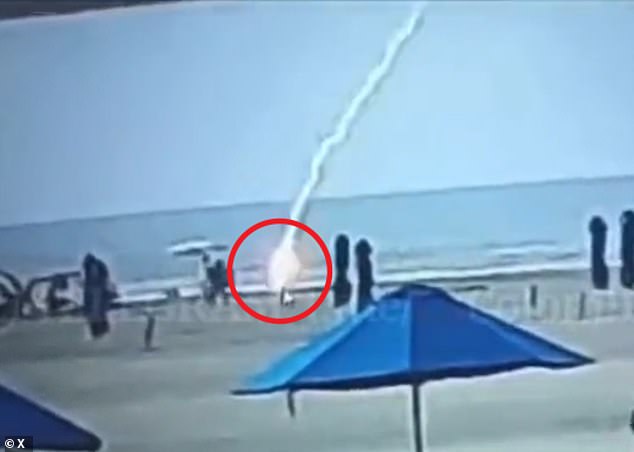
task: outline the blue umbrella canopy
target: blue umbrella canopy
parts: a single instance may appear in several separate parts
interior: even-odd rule
[[[33,436],[33,449],[76,451],[95,451],[101,447],[101,441],[98,437],[47,409],[3,386],[0,386],[0,437],[13,436]]]
[[[570,350],[456,299],[443,290],[425,286],[407,286],[383,297],[372,307],[317,337],[306,345],[290,353],[262,372],[248,378],[234,394],[250,394],[267,393],[282,390],[348,390],[421,383],[455,377],[467,378],[500,373],[528,367],[538,367],[554,369],[570,368],[592,363],[592,359]]]
[[[246,379],[242,386],[232,392],[238,395],[259,394],[281,391],[295,392],[301,390],[350,390],[402,385],[410,385],[412,389],[416,451],[422,450],[419,414],[419,386],[425,383],[450,378],[467,378],[489,375],[531,367],[554,369],[571,368],[593,363],[592,359],[532,333],[456,299],[442,289],[417,285],[409,285],[384,296],[368,309],[320,335],[273,364],[265,370]],[[291,398],[288,405],[293,413]]]

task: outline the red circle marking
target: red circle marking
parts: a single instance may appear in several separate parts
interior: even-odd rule
[[[229,287],[234,298],[244,311],[253,317],[261,321],[274,324],[287,324],[299,321],[307,317],[319,308],[328,295],[332,283],[333,271],[333,266],[332,259],[326,244],[320,236],[315,231],[305,224],[291,219],[283,218],[273,218],[256,223],[241,234],[234,244],[230,251],[227,263],[227,276]],[[310,235],[318,244],[324,256],[327,268],[327,272],[325,285],[315,303],[304,311],[294,316],[277,318],[263,315],[250,307],[241,297],[236,287],[233,275],[233,271],[234,261],[238,250],[248,236],[256,231],[265,227],[278,224],[296,227]]]

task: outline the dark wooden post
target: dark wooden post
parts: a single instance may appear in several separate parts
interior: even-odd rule
[[[586,317],[586,308],[587,296],[585,291],[580,292],[579,301],[579,320],[583,321]]]
[[[529,305],[531,313],[531,316],[534,320],[537,316],[538,300],[538,287],[536,284],[532,284],[529,289]]]

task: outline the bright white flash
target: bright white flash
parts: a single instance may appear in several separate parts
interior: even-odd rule
[[[351,128],[364,109],[367,103],[378,90],[381,84],[391,72],[403,48],[414,34],[421,22],[427,2],[416,4],[412,13],[404,24],[399,28],[394,36],[389,40],[381,61],[368,74],[364,83],[361,88],[353,98],[340,118],[333,132],[322,141],[318,150],[312,160],[309,177],[303,185],[291,209],[290,218],[300,222],[304,217],[308,200],[320,182],[325,161],[334,149],[344,143],[348,139]],[[285,230],[281,243],[274,253],[269,266],[269,287],[274,290],[287,286],[294,277],[290,274],[285,276],[284,272],[287,267],[283,266],[278,269],[275,265],[283,262],[296,264],[299,272],[299,262],[293,250],[293,246],[297,228],[289,226]],[[275,279],[275,285],[270,284]]]
[[[279,246],[274,252],[269,264],[268,281],[268,287],[275,291],[279,291],[283,288],[293,284],[297,280],[301,267],[300,263],[292,247],[288,246]]]

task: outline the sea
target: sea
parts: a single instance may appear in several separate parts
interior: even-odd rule
[[[331,247],[335,236],[340,233],[348,234],[353,244],[363,237],[371,242],[377,273],[382,274],[416,271],[434,275],[449,271],[458,274],[494,268],[520,272],[528,268],[575,266],[587,261],[589,237],[587,225],[592,215],[601,215],[609,225],[608,259],[617,259],[620,236],[620,215],[624,209],[634,208],[634,176],[595,179],[585,179],[491,187],[333,199],[316,199],[311,202],[304,221]],[[263,203],[74,220],[4,227],[0,228],[0,268],[24,277],[78,269],[85,252],[95,253],[107,260],[118,282],[143,285],[157,282],[189,280],[195,276],[198,263],[194,259],[176,258],[166,251],[168,247],[182,241],[204,239],[230,247],[247,228],[263,220],[288,216],[290,203]],[[241,246],[234,270],[238,283],[263,281],[268,260],[280,237],[283,229],[272,227],[270,234],[254,234]],[[303,261],[305,278],[323,279],[326,269],[323,254],[319,251]],[[305,235],[299,242],[311,243],[316,250],[315,243]],[[217,255],[226,260],[226,252]]]

